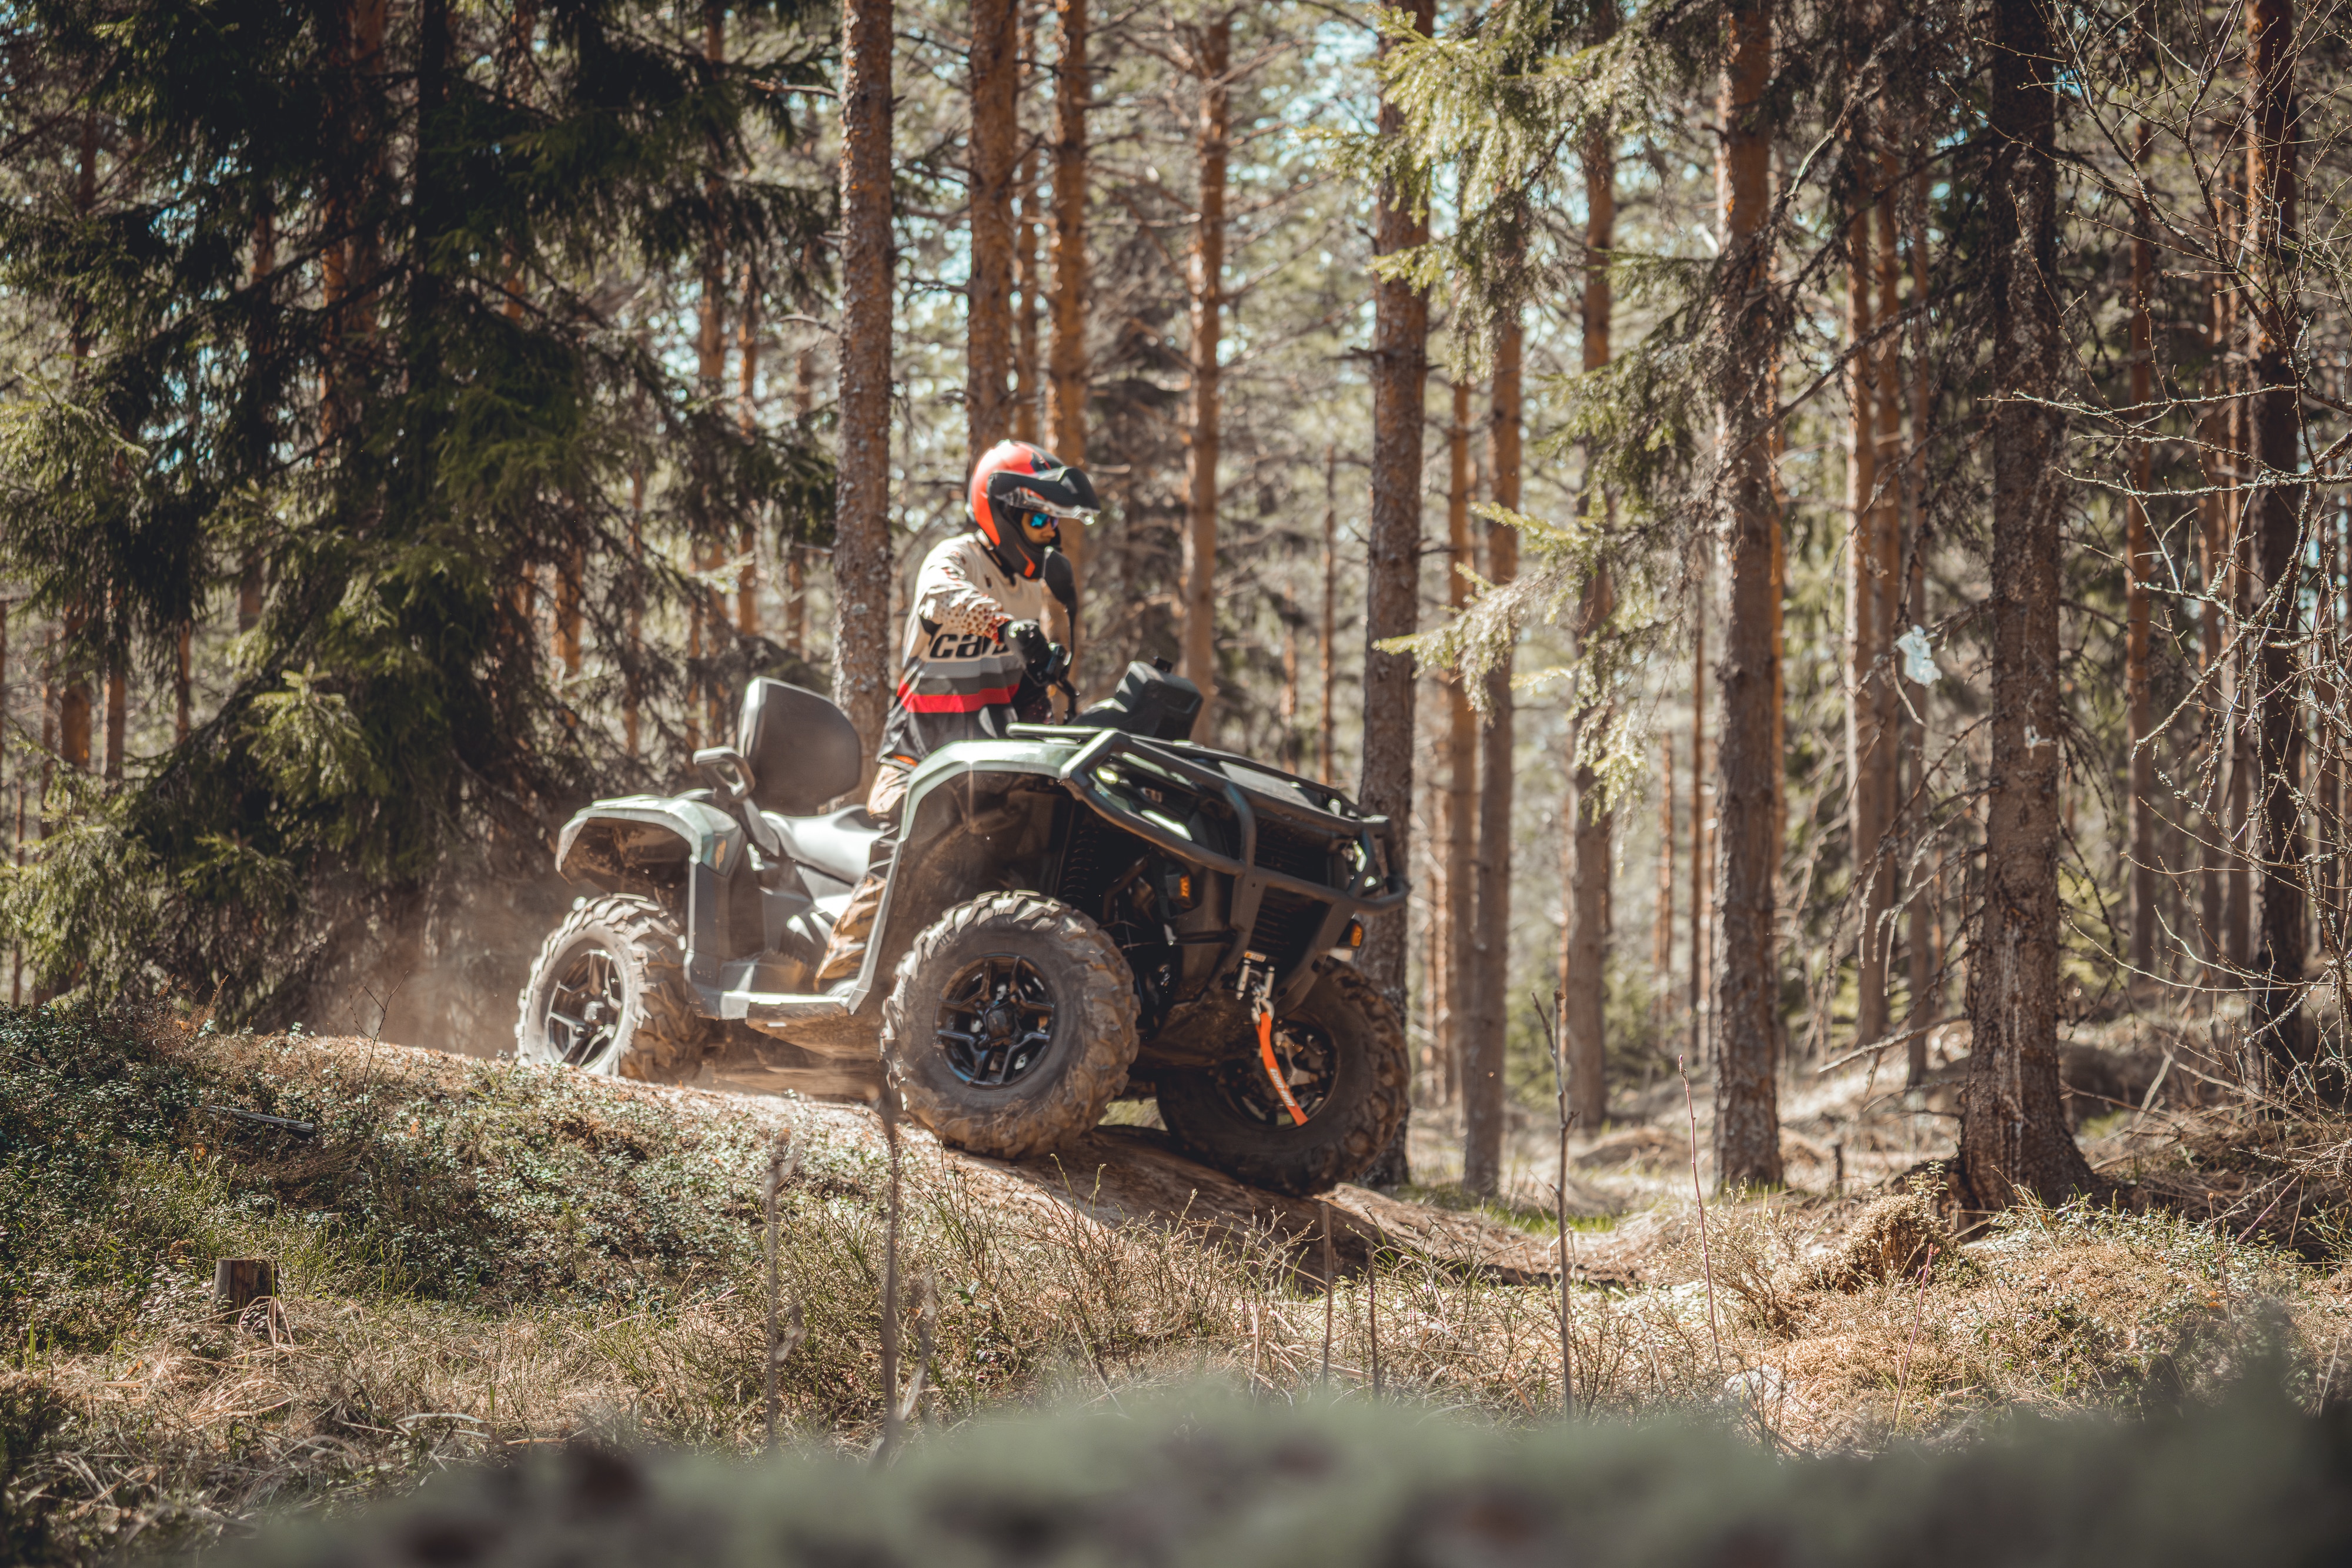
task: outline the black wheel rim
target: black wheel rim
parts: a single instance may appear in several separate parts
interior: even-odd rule
[[[1001,1088],[1019,1082],[1041,1065],[1052,1042],[1056,1009],[1053,995],[1041,972],[1027,959],[1013,954],[992,954],[977,958],[960,971],[944,989],[936,1024],[937,1040],[951,1071],[967,1084]]]
[[[1277,1020],[1271,1034],[1274,1055],[1294,1102],[1310,1124],[1329,1097],[1338,1077],[1338,1052],[1328,1034],[1317,1025],[1302,1020]],[[1301,1127],[1270,1082],[1254,1029],[1247,1041],[1246,1052],[1213,1070],[1221,1097],[1234,1113],[1250,1124],[1287,1131]]]
[[[550,988],[546,1004],[545,1030],[552,1057],[566,1065],[588,1069],[601,1064],[616,1047],[625,1003],[625,988],[620,966],[613,954],[600,945],[592,944],[575,952]]]

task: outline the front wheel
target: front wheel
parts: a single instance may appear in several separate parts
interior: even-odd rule
[[[982,1154],[1016,1160],[1045,1152],[1090,1131],[1123,1085],[1138,1048],[1135,986],[1122,953],[1096,923],[1068,905],[1035,894],[996,893],[954,906],[920,935],[900,963],[882,1016],[882,1048],[908,1113],[948,1143]]]
[[[545,942],[520,994],[515,1052],[521,1061],[572,1066],[589,1072],[659,1082],[682,1082],[698,1071],[712,1029],[697,1009],[687,979],[683,939],[670,914],[646,898],[613,895],[583,900]]]
[[[1388,1147],[1402,1124],[1408,1104],[1409,1061],[1403,1030],[1394,1009],[1351,966],[1319,957],[1316,983],[1300,1004],[1276,1020],[1271,1042],[1291,1101],[1307,1119],[1300,1124],[1269,1080],[1256,1036],[1238,1044],[1229,1060],[1211,1068],[1163,1074],[1159,1082],[1158,1104],[1167,1127],[1202,1161],[1254,1186],[1296,1196],[1310,1196],[1362,1175]]]

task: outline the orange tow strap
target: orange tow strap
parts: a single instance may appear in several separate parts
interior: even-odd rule
[[[1261,1060],[1266,1074],[1280,1101],[1297,1125],[1303,1125],[1308,1118],[1295,1099],[1282,1073],[1274,1051],[1272,1037],[1274,1016],[1269,1009],[1258,1014],[1258,1029]]]

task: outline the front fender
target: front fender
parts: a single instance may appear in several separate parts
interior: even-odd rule
[[[598,801],[574,815],[563,827],[557,844],[557,869],[569,881],[584,882],[608,892],[626,893],[649,884],[668,893],[684,922],[689,980],[698,985],[716,986],[726,945],[725,902],[719,895],[720,881],[744,861],[746,851],[742,825],[715,805],[693,800],[638,795]]]
[[[1018,831],[1023,816],[1018,811],[999,823],[989,811],[976,809],[983,794],[1003,800],[1000,787],[1026,777],[1054,786],[1053,795],[1059,799],[1058,772],[1078,743],[1091,735],[1083,732],[1070,740],[1023,738],[957,742],[940,748],[913,770],[901,810],[898,841],[892,872],[868,941],[863,968],[849,999],[852,1010],[862,1012],[880,989],[914,938],[947,908],[983,890],[937,876],[925,862],[942,835],[966,831],[986,841],[1001,831]]]

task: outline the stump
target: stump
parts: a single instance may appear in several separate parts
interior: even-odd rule
[[[216,1260],[214,1287],[216,1302],[226,1315],[239,1316],[256,1301],[278,1296],[274,1260],[265,1259],[222,1259]]]

